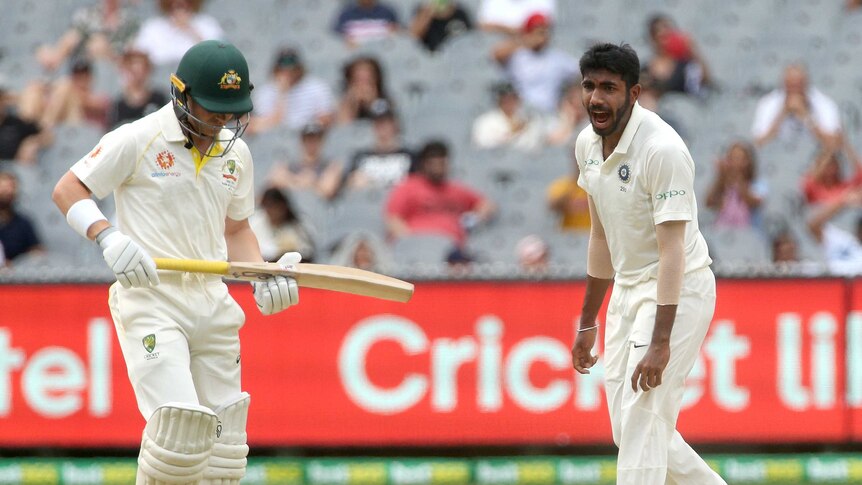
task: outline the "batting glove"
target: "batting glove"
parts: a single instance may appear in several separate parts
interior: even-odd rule
[[[108,265],[115,274],[118,282],[125,288],[138,288],[159,285],[159,279],[153,259],[135,242],[128,236],[114,228],[108,228],[100,233],[96,239],[103,251],[103,256]]]
[[[271,315],[279,312],[299,302],[298,285],[294,278],[282,276],[275,276],[262,281],[253,283],[255,301],[261,313],[265,315]],[[283,266],[289,266],[297,264],[301,261],[301,255],[297,252],[290,252],[283,255],[277,262],[279,264]]]

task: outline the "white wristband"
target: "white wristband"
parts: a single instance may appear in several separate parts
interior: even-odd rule
[[[86,198],[74,203],[69,209],[66,215],[66,219],[68,223],[74,230],[85,238],[88,238],[87,231],[92,224],[101,220],[107,220],[94,201],[90,198]]]

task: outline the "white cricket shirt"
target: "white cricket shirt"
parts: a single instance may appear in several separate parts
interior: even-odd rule
[[[684,244],[686,273],[708,266],[711,262],[706,243],[698,228],[696,203],[693,183],[695,170],[694,162],[684,142],[675,131],[656,114],[636,104],[615,151],[605,160],[602,153],[602,140],[589,125],[579,134],[576,144],[576,157],[580,170],[578,183],[593,199],[597,213],[605,231],[613,266],[616,273],[615,284],[632,285],[658,277],[658,250],[655,225],[668,221],[687,221]]]
[[[226,217],[236,220],[245,220],[254,212],[253,175],[252,159],[247,145],[239,139],[223,157],[208,158],[203,165],[196,164],[193,151],[184,147],[186,140],[170,103],[158,111],[106,134],[95,148],[72,166],[71,171],[100,199],[114,192],[119,229],[141,245],[153,257],[186,258],[216,260],[226,260],[227,254],[224,234]],[[226,138],[232,136],[225,129],[219,137]]]

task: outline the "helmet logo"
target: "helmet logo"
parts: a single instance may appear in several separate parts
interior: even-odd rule
[[[228,70],[221,78],[219,83],[220,89],[225,90],[231,89],[236,90],[240,89],[241,77],[237,74],[235,70]]]

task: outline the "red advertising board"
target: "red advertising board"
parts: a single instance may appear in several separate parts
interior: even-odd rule
[[[846,369],[848,374],[846,395],[848,407],[851,413],[850,420],[850,425],[853,441],[862,442],[862,280],[857,280],[852,283],[852,297],[846,325],[846,343],[847,361]]]
[[[253,446],[568,444],[611,444],[599,364],[590,376],[575,376],[570,365],[570,344],[583,293],[583,282],[499,283],[421,283],[409,305],[304,289],[300,305],[272,318],[258,315],[246,284],[231,289],[249,316],[241,334],[244,388],[253,396],[248,436]],[[689,380],[679,427],[690,442],[839,442],[849,437],[845,391],[844,343],[845,283],[841,280],[719,281],[719,305],[700,359]],[[137,411],[107,307],[106,286],[0,286],[0,446],[137,446],[144,420]]]

